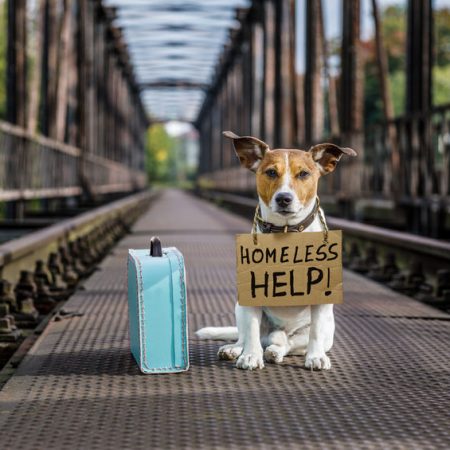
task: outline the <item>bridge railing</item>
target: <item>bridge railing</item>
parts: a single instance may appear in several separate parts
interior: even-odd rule
[[[338,170],[331,181],[323,183],[321,187],[323,193],[346,198],[358,197],[369,198],[395,199],[405,201],[414,201],[420,198],[430,198],[434,196],[444,199],[450,197],[450,104],[433,108],[429,113],[403,116],[388,122],[379,123],[366,128],[364,138],[363,157],[355,159]],[[357,184],[351,182],[357,175],[360,179]],[[327,140],[339,142],[339,139],[330,138]]]
[[[399,200],[407,203],[423,199],[439,198],[444,201],[450,199],[450,104],[433,108],[428,114],[418,114],[399,117],[387,123],[381,123],[368,127],[365,131],[361,155],[354,159],[347,159],[332,176],[324,178],[320,185],[321,194],[340,199],[355,199],[359,198],[393,200]],[[201,175],[201,182],[206,187],[227,191],[254,194],[254,175],[236,165]],[[349,145],[342,138],[326,137],[322,141],[334,142],[338,144]]]
[[[85,153],[81,149],[42,136],[34,135],[19,127],[0,121],[0,201],[22,200],[34,198],[42,198],[80,195],[84,190],[92,194],[127,191],[140,189],[146,186],[146,174],[141,171],[131,169],[125,165],[99,156]]]

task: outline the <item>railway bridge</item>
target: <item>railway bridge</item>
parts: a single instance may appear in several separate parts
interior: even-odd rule
[[[450,117],[450,3],[445,0],[343,0],[329,3],[319,0],[68,0],[0,0],[0,363],[0,449],[276,448],[449,449],[450,353]],[[281,364],[266,364],[263,370],[245,371],[216,357],[221,342],[196,339],[194,331],[201,327],[234,325],[233,306],[236,300],[235,234],[250,232],[257,200],[254,174],[241,168],[229,141],[222,138],[223,129],[257,137],[273,148],[307,148],[324,141],[356,149],[359,157],[341,163],[339,170],[323,179],[319,194],[330,228],[343,230],[344,303],[335,307],[336,332],[331,371],[306,371],[304,356],[287,356]],[[177,246],[186,258],[190,370],[180,374],[141,375],[130,353],[127,310],[126,257],[129,248],[147,248],[152,235],[158,235],[165,246]],[[197,160],[198,166],[189,183],[179,175],[180,158]],[[157,168],[170,163],[169,176],[161,186]],[[153,131],[177,134],[160,143]]]

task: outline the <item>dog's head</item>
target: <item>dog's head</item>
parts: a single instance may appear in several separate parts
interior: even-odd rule
[[[224,135],[233,141],[234,148],[242,166],[256,173],[256,184],[259,197],[272,212],[282,217],[288,218],[297,214],[316,198],[319,176],[332,172],[335,168],[342,155],[356,156],[356,152],[350,148],[345,148],[329,143],[315,145],[308,151],[293,149],[277,149],[271,150],[267,144],[257,138],[249,136],[239,136],[229,131],[224,131]]]

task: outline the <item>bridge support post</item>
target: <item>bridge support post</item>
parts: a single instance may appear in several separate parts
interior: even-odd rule
[[[358,143],[363,127],[363,87],[362,66],[360,46],[360,0],[343,0],[343,28],[341,58],[341,120],[341,129],[346,138],[355,139]]]
[[[321,84],[322,55],[321,50],[322,46],[321,43],[319,15],[321,12],[320,4],[322,0],[307,0],[306,5],[306,60],[304,90],[305,114],[305,141],[309,145],[323,137],[323,92]]]
[[[432,58],[432,0],[408,0],[407,28],[407,70],[406,113],[422,113],[428,111],[431,106],[431,80]]]
[[[295,85],[294,74],[294,60],[293,56],[294,52],[293,48],[295,39],[294,34],[293,14],[295,10],[293,0],[279,0],[276,4],[276,64],[275,68],[276,72],[276,96],[275,100],[276,110],[276,145],[283,147],[292,147],[294,139],[294,128],[295,118],[293,104],[294,106],[294,89]]]
[[[253,135],[260,138],[263,138],[263,122],[264,94],[263,90],[264,70],[264,34],[262,21],[263,17],[262,3],[257,3],[255,6],[254,19],[251,24],[252,67],[252,77],[253,81],[252,94],[251,117],[251,130]]]
[[[430,128],[430,111],[432,103],[432,37],[433,33],[432,14],[432,0],[408,0],[407,29],[407,73],[406,96],[406,113],[413,118],[412,125],[416,129],[412,132],[421,137],[420,142],[412,142],[410,147],[411,157],[416,159],[411,167],[423,167],[423,172],[419,173],[417,182],[414,186],[414,191],[410,193],[411,198],[421,197],[425,200],[418,202],[412,202],[410,208],[415,209],[411,214],[416,220],[411,223],[412,231],[424,234],[429,234],[433,228],[440,228],[441,224],[435,223],[432,227],[430,222],[434,222],[444,215],[439,212],[432,201],[433,183],[432,171],[434,155],[432,148]]]
[[[275,6],[272,0],[268,0],[263,3],[264,11],[264,50],[265,54],[264,67],[264,139],[271,147],[275,146],[275,96],[275,84],[276,80],[275,71],[275,59],[276,55],[275,50]]]
[[[22,127],[26,127],[27,114],[26,110],[27,96],[26,63],[27,59],[26,50],[27,43],[26,0],[8,0],[7,7],[8,14],[7,17],[7,96],[6,115],[7,121]],[[16,188],[20,188],[19,166],[21,160],[20,156],[23,151],[22,147],[22,143],[18,143],[9,151],[13,158],[8,162],[9,166],[6,175],[9,179],[5,185],[11,185]],[[7,218],[19,219],[23,218],[25,206],[23,201],[6,202],[6,210],[5,214]]]
[[[58,31],[57,8],[57,4],[55,0],[46,0],[45,5],[43,35],[42,83],[42,100],[41,129],[43,134],[51,137],[55,137],[55,124],[57,85],[58,46]]]
[[[7,53],[7,120],[12,123],[22,127],[26,127],[26,103],[27,99],[26,80],[26,47],[27,43],[26,22],[26,0],[8,0],[8,22],[7,32],[8,36]]]
[[[341,60],[341,85],[340,110],[341,144],[355,149],[358,153],[358,160],[363,161],[363,79],[360,43],[360,0],[343,0],[343,26]],[[341,178],[343,191],[352,193],[352,200],[348,199],[343,201],[350,204],[342,205],[344,215],[348,218],[353,218],[354,212],[354,200],[361,194],[361,170],[355,170],[355,164],[361,164],[357,161],[349,161],[339,173]]]

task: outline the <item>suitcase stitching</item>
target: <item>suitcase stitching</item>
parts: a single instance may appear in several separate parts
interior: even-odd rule
[[[182,255],[178,250],[174,248],[173,252],[177,259],[179,267],[180,287],[180,295],[182,310],[182,350],[184,366],[187,366],[186,343],[187,343],[186,336],[186,329],[187,327],[186,322],[187,310],[186,293],[184,272],[183,259]],[[176,366],[181,368],[181,366]]]
[[[143,288],[142,273],[140,261],[137,256],[130,250],[130,255],[135,262],[136,272],[136,279],[138,310],[140,306],[141,312],[141,317],[139,321],[139,329],[140,351],[140,358],[145,364],[147,366],[146,358],[145,345],[145,341],[142,336],[144,334],[143,329],[144,329],[140,322],[144,320],[144,304],[142,296]]]

